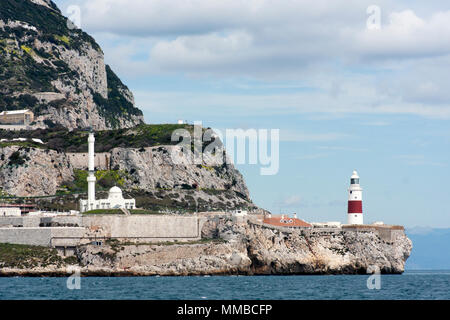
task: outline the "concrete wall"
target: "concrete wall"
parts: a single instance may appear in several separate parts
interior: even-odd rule
[[[61,247],[68,247],[91,242],[96,239],[114,238],[121,241],[142,242],[175,241],[189,241],[201,239],[201,229],[205,219],[194,216],[135,215],[130,216],[108,215],[101,216],[71,216],[49,217],[0,217],[0,243],[9,243]]]
[[[21,217],[0,217],[0,227],[15,226],[23,226],[23,218]]]
[[[8,125],[2,124],[1,126],[0,124],[0,129],[6,130],[17,131],[24,130],[28,130],[29,128],[29,126],[27,125]]]
[[[70,226],[77,227],[75,226],[81,227],[82,225],[82,217],[80,216],[58,216],[56,217],[41,217],[40,219],[40,223],[42,223],[44,227],[49,225],[47,224],[53,224],[50,226]]]
[[[381,239],[387,242],[393,242],[397,236],[404,234],[404,228],[400,226],[384,225],[360,225],[358,226],[350,225],[345,227],[344,225],[343,230],[347,231],[362,232],[377,232]]]
[[[17,227],[39,227],[39,226],[41,222],[41,218],[36,216],[24,216],[20,217],[0,217],[0,227],[14,226]]]
[[[149,241],[169,241],[176,240],[183,241],[196,240],[201,238],[201,221],[198,217],[180,216],[144,215],[120,216],[115,215],[111,216],[103,215],[105,216],[84,216],[82,225],[92,230],[96,230],[101,229],[100,234],[105,237],[118,238],[122,240],[138,241],[142,242]]]
[[[79,244],[81,238],[85,232],[85,228],[0,228],[0,243],[9,243],[40,246],[75,246]]]
[[[68,158],[72,166],[76,169],[87,170],[88,166],[88,153],[67,153]],[[94,162],[96,170],[110,170],[110,159],[111,157],[110,153],[95,153],[95,162]]]

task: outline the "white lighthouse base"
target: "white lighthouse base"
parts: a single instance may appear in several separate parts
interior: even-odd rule
[[[348,224],[353,225],[362,225],[363,223],[363,214],[359,213],[349,213],[348,216]]]

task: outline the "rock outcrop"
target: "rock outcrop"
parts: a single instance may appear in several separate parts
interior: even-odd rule
[[[250,275],[287,274],[362,274],[376,272],[388,274],[403,273],[405,263],[412,249],[411,241],[407,238],[402,230],[396,230],[394,236],[388,240],[382,238],[376,230],[361,231],[337,229],[333,231],[320,229],[316,230],[298,230],[275,228],[247,221],[238,223],[223,218],[209,221],[203,226],[203,240],[194,243],[178,244],[174,243],[144,244],[137,245],[115,242],[100,246],[90,245],[80,246],[77,250],[77,260],[82,274],[107,276],[114,275],[229,275],[233,274]],[[65,273],[65,268],[54,266],[43,271],[31,269],[26,272],[18,270],[2,270],[6,274],[34,273]],[[215,238],[207,240],[206,236]]]
[[[230,274],[260,275],[265,274],[363,274],[378,271],[382,273],[402,273],[412,248],[411,242],[402,231],[397,232],[392,241],[384,241],[376,231],[363,231],[337,230],[333,232],[326,230],[289,230],[258,225],[251,222],[237,223],[227,220],[206,223],[204,236],[217,237],[215,241],[193,244],[133,245],[105,247],[87,246],[79,248],[78,255],[83,272],[94,274],[102,274],[126,272],[139,275],[185,275]]]
[[[142,112],[135,107],[133,95],[114,73],[109,66],[105,65],[103,52],[94,39],[79,29],[75,28],[61,13],[55,4],[48,0],[5,0],[0,2],[0,110],[31,109],[35,114],[35,120],[31,127],[40,128],[60,125],[70,129],[91,127],[97,130],[132,127],[143,122]]]
[[[227,189],[239,192],[246,198],[250,198],[249,192],[241,174],[232,164],[226,164],[219,166],[196,165],[188,163],[184,164],[175,164],[170,154],[177,151],[182,147],[176,146],[159,146],[139,149],[121,148],[116,148],[111,151],[110,156],[111,168],[115,168],[121,170],[127,170],[133,178],[128,180],[128,187],[148,190],[157,188],[164,189],[171,189],[185,185],[190,187],[195,186],[201,189],[218,190],[225,190]]]
[[[191,164],[175,164],[170,155],[171,150],[179,147],[175,146],[160,146],[141,148],[115,148],[108,152],[97,154],[97,169],[107,173],[114,173],[116,180],[108,183],[117,183],[125,190],[129,191],[131,196],[136,197],[138,207],[155,210],[184,211],[190,211],[231,210],[235,208],[257,208],[251,202],[249,192],[241,173],[231,164],[214,167]],[[21,197],[51,196],[57,194],[58,190],[66,184],[85,184],[86,177],[78,174],[87,170],[87,154],[59,152],[55,150],[14,145],[0,148],[0,184],[3,194]],[[86,192],[82,189],[79,193]]]
[[[53,150],[46,150],[31,148],[27,148],[16,146],[9,146],[0,149],[0,185],[3,192],[21,197],[33,195],[34,196],[41,196],[54,195],[62,182],[72,179],[73,174],[73,169],[69,160],[64,153],[60,153]]]

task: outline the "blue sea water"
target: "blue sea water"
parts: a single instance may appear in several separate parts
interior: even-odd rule
[[[381,288],[369,290],[367,286],[367,280],[369,276],[361,275],[292,276],[222,276],[200,277],[93,277],[81,278],[80,290],[68,290],[67,285],[67,278],[0,278],[0,299],[105,299],[165,299],[174,300],[183,299],[187,300],[226,299],[236,300],[245,299],[350,299],[450,299],[450,271],[410,271],[400,275],[381,275]]]

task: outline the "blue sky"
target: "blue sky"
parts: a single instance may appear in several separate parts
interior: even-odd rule
[[[134,93],[137,106],[143,109],[147,123],[172,123],[179,119],[198,120],[213,128],[279,128],[281,133],[280,156],[280,172],[274,176],[260,176],[258,166],[238,166],[246,179],[254,203],[275,212],[296,213],[307,221],[346,221],[347,187],[352,170],[357,169],[361,177],[366,222],[380,221],[408,226],[450,227],[449,191],[450,171],[450,74],[450,5],[449,1],[377,1],[381,12],[380,30],[367,30],[367,8],[373,2],[362,0],[311,1],[281,0],[231,0],[227,1],[185,0],[164,1],[160,0],[57,0],[57,4],[66,16],[68,5],[79,5],[81,26],[97,40],[104,50],[106,61]]]

